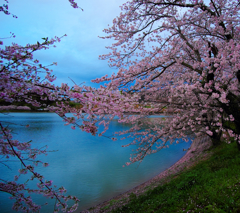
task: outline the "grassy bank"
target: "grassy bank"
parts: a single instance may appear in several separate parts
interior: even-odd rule
[[[134,193],[130,194],[129,201],[126,205],[118,207],[117,209],[110,211],[119,213],[134,212],[136,213],[141,212],[216,212],[240,212],[240,154],[235,143],[230,145],[224,144],[212,150],[213,154],[209,159],[200,162],[193,167],[173,178],[170,182],[161,184],[153,189],[148,190],[143,194],[137,197]],[[96,212],[107,212],[111,207],[122,201],[120,200],[111,200],[109,205],[103,207]]]

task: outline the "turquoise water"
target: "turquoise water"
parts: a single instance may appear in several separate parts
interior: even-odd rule
[[[68,126],[64,126],[62,119],[55,114],[51,113],[11,113],[7,115],[0,114],[0,121],[15,123],[10,125],[14,131],[14,137],[19,140],[26,141],[33,140],[32,146],[41,147],[48,144],[48,150],[59,150],[54,152],[49,152],[47,156],[41,156],[42,161],[50,163],[49,167],[38,166],[37,171],[42,173],[47,180],[53,180],[53,184],[59,186],[64,186],[67,190],[67,194],[75,195],[81,200],[78,211],[83,210],[111,198],[136,186],[148,180],[168,168],[181,158],[185,153],[182,149],[187,149],[191,143],[179,143],[150,156],[147,156],[141,164],[137,163],[124,168],[123,166],[129,159],[133,147],[122,148],[121,146],[128,143],[131,139],[112,141],[105,137],[99,137],[83,132],[79,129],[73,130]],[[1,172],[0,179],[12,180],[20,165],[16,162],[9,163],[11,170],[0,163],[0,170]],[[8,194],[0,192],[0,209],[1,213],[9,213],[14,211],[11,209],[12,201],[8,199]],[[127,129],[128,127],[114,120],[110,125],[110,131],[109,136],[113,132]],[[50,201],[51,205],[43,206],[41,212],[53,212],[53,205],[54,201]],[[41,196],[34,196],[34,202],[44,204],[47,200]],[[27,128],[24,126],[31,125]]]

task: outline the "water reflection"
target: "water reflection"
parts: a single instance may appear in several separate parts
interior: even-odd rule
[[[61,118],[54,114],[50,113],[11,113],[7,116],[1,115],[0,120],[14,123],[19,125],[12,125],[12,127],[17,134],[13,137],[27,141],[33,139],[34,146],[40,147],[47,144],[50,150],[60,150],[57,152],[52,152],[45,156],[41,156],[41,159],[51,164],[46,168],[40,167],[36,170],[42,173],[46,179],[53,180],[55,185],[63,186],[67,189],[69,194],[75,195],[81,199],[78,211],[100,203],[141,183],[146,181],[172,165],[185,154],[182,150],[189,147],[191,143],[183,143],[176,145],[172,145],[169,149],[165,149],[158,153],[147,157],[141,164],[134,164],[128,167],[121,167],[128,161],[133,147],[122,148],[121,145],[130,142],[130,139],[125,141],[118,140],[114,142],[107,138],[103,137],[93,136],[78,129],[72,130],[69,126],[65,126]],[[12,180],[18,168],[17,163],[11,163],[12,170],[8,170],[4,165],[0,165],[1,173],[1,178]],[[0,206],[1,212],[11,213],[11,202],[4,193],[0,193]],[[118,131],[125,130],[129,127],[114,120],[111,124],[109,130],[113,132]],[[36,203],[46,203],[45,198],[38,196],[34,196]],[[44,206],[41,212],[52,212],[53,206]],[[28,128],[24,127],[29,124]]]

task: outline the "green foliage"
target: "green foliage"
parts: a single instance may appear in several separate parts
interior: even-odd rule
[[[74,107],[78,109],[82,108],[84,106],[82,104],[70,101],[69,104],[71,107]]]
[[[225,121],[223,124],[224,127],[228,127],[228,128],[233,130],[236,131],[236,126],[234,122],[229,121]]]
[[[240,212],[240,154],[236,147],[236,143],[228,145],[223,144],[215,149],[212,158],[200,163],[194,167],[178,176],[177,178],[173,179],[168,183],[163,185],[160,185],[152,190],[149,190],[144,194],[138,197],[132,193],[130,196],[130,202],[126,205],[111,212],[181,212],[220,212]]]

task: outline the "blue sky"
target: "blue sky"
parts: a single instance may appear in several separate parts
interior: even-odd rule
[[[0,39],[8,37],[12,31],[17,37],[3,40],[5,46],[13,42],[22,45],[35,43],[45,37],[51,38],[55,36],[60,36],[67,34],[57,46],[56,48],[51,48],[48,50],[40,51],[34,55],[42,64],[47,65],[57,61],[58,66],[53,66],[54,74],[58,77],[54,84],[59,85],[63,82],[72,86],[73,84],[69,77],[79,84],[83,82],[87,85],[98,87],[98,85],[91,83],[91,79],[97,78],[118,71],[108,67],[107,61],[102,61],[98,59],[99,55],[109,53],[105,47],[110,45],[113,41],[99,38],[97,36],[104,36],[103,29],[112,24],[112,20],[121,13],[119,6],[126,2],[126,0],[79,0],[75,1],[85,10],[83,12],[79,9],[72,8],[67,0],[9,0],[9,11],[13,14],[18,16],[17,20],[10,15],[4,15],[1,11],[0,15],[1,29]],[[5,2],[0,0],[0,6]]]

